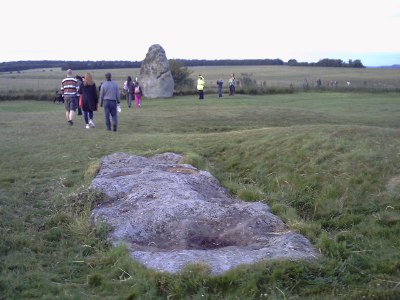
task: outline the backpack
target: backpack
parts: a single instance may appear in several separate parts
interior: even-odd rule
[[[140,94],[140,88],[138,84],[135,88],[134,92],[136,93],[134,94]]]

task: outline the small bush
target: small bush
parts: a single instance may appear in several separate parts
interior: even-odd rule
[[[44,236],[44,239],[51,242],[56,242],[61,240],[62,236],[62,229],[58,227],[53,227],[46,232]]]
[[[103,278],[100,274],[94,273],[96,274],[92,274],[87,277],[87,282],[89,286],[95,287],[100,286],[103,282]]]
[[[347,248],[346,250],[346,245],[345,241],[338,242],[338,241],[331,237],[325,232],[323,232],[318,239],[317,243],[317,247],[321,250],[324,255],[328,257],[337,259],[341,260],[347,258],[349,254]]]
[[[245,188],[240,190],[238,193],[238,197],[243,200],[246,201],[259,201],[265,199],[265,195],[258,190],[257,188],[253,188],[245,187]]]

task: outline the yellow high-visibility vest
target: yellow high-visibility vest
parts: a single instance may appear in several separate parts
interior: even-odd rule
[[[205,82],[203,78],[198,78],[197,85],[197,89],[199,90],[203,90],[204,88]]]

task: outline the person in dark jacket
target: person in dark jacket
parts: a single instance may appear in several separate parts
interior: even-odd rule
[[[80,89],[82,98],[81,106],[82,108],[87,129],[95,127],[93,120],[94,115],[94,111],[97,111],[98,101],[98,95],[96,85],[93,79],[92,74],[88,72],[84,75],[83,82]]]
[[[132,102],[134,95],[134,90],[135,84],[132,80],[131,76],[128,76],[126,81],[124,83],[123,87],[124,91],[126,94],[127,104],[130,109],[131,107]]]
[[[81,95],[80,88],[83,82],[83,78],[80,75],[76,75],[75,78],[77,79],[78,83],[78,89],[76,95],[76,106],[78,110],[78,115],[82,115],[82,110],[80,105],[79,104],[80,97]]]
[[[218,79],[217,81],[218,91],[218,96],[221,97],[222,97],[222,91],[223,81],[222,79]]]
[[[58,103],[56,104],[63,103],[64,103],[64,99],[62,93],[58,91],[56,91],[56,95],[53,101],[53,103]]]

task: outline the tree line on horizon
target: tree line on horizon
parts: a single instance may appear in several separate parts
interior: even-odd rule
[[[75,61],[47,60],[31,61],[22,61],[4,62],[0,63],[0,72],[18,72],[30,69],[49,68],[60,68],[63,70],[71,69],[78,70],[105,69],[138,68],[140,68],[142,61]],[[347,63],[340,59],[333,59],[325,58],[315,63],[299,62],[295,59],[291,59],[286,63],[280,59],[222,59],[216,60],[182,59],[171,59],[179,62],[187,67],[204,66],[229,66],[252,65],[277,65],[300,66],[325,67],[338,67],[361,68],[365,68],[360,59],[350,60]]]

